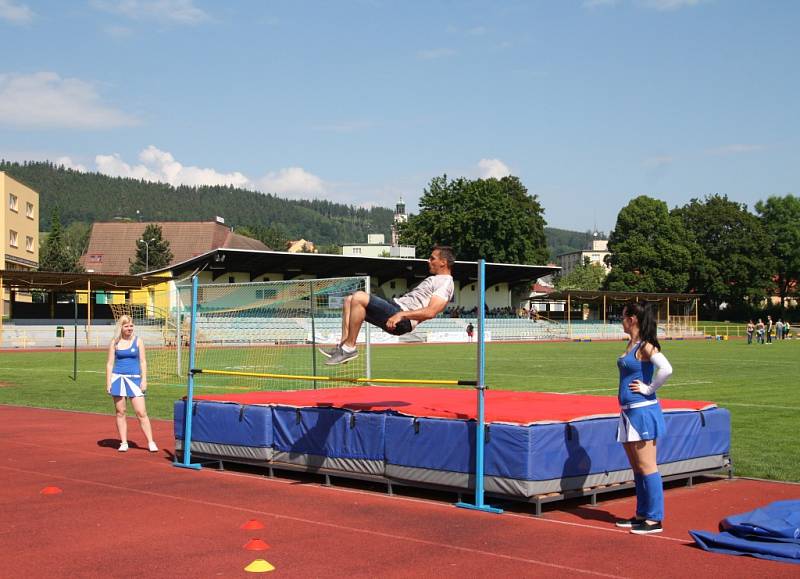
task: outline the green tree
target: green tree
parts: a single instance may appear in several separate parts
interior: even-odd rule
[[[135,274],[160,269],[168,266],[174,257],[170,249],[168,240],[164,240],[161,226],[154,224],[148,224],[142,234],[141,238],[137,240],[137,245],[135,258],[130,267],[130,273]]]
[[[755,206],[767,233],[769,250],[775,260],[775,268],[773,272],[775,276],[774,284],[780,297],[781,311],[785,306],[785,302],[790,290],[800,279],[800,198],[793,195],[788,195],[783,197],[771,196],[765,201],[759,201]]]
[[[67,245],[63,228],[62,229],[58,207],[52,210],[50,221],[50,232],[41,244],[40,250],[39,271],[64,272],[79,272],[83,271],[83,267],[78,262],[80,255]]]
[[[74,221],[63,229],[63,237],[67,246],[78,258],[84,254],[87,247],[91,233],[91,224],[78,221]]]
[[[689,287],[694,291],[703,295],[701,302],[707,314],[715,318],[719,316],[723,304],[727,304],[727,310],[744,315],[744,311],[750,308],[751,304],[763,298],[773,267],[773,260],[770,255],[768,239],[761,223],[757,217],[748,211],[746,205],[730,201],[727,196],[713,195],[702,200],[694,199],[684,207],[673,210],[673,214],[681,219],[689,235],[694,242],[692,246],[693,256],[690,271]]]
[[[645,196],[640,196],[633,199],[619,212],[614,230],[610,233],[608,247],[611,254],[606,259],[612,270],[606,278],[605,287],[612,291],[662,292],[682,292],[687,289],[691,259],[690,245],[682,221],[676,216],[671,215],[665,202]]]
[[[584,257],[584,263],[574,269],[567,274],[562,276],[558,276],[554,281],[554,285],[557,290],[599,290],[602,286],[608,271],[602,264],[596,263],[592,263],[588,257]]]
[[[543,210],[536,195],[531,196],[518,178],[511,176],[500,179],[484,179],[470,180],[463,178],[448,180],[446,175],[431,180],[420,201],[420,213],[412,216],[400,228],[400,240],[402,244],[416,246],[417,255],[427,255],[435,244],[451,245],[459,259],[474,260],[481,258],[499,263],[542,264],[548,261],[548,252],[544,229]]]
[[[342,255],[342,247],[338,245],[334,244],[324,244],[318,247],[318,252],[321,254]]]

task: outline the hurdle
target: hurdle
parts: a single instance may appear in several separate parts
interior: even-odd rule
[[[196,274],[192,277],[190,318],[189,365],[186,400],[188,409],[193,405],[195,376],[203,374],[217,376],[237,376],[253,378],[323,382],[339,382],[355,384],[389,384],[467,386],[475,386],[477,395],[476,453],[475,490],[475,503],[457,502],[458,507],[501,514],[503,510],[484,504],[485,391],[485,260],[478,261],[478,283],[479,287],[477,341],[477,364],[475,380],[408,379],[395,378],[351,377],[317,375],[315,370],[312,375],[248,372],[233,370],[220,370],[200,368],[195,367],[197,335],[197,322],[198,278]],[[175,459],[172,465],[182,468],[201,469],[201,464],[190,462],[191,456],[192,412],[187,411],[185,415],[183,453],[182,461]]]

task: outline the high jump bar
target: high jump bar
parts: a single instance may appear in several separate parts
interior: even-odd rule
[[[432,380],[377,378],[353,378],[330,376],[316,376],[263,373],[255,373],[235,371],[213,370],[199,369],[195,368],[190,371],[191,374],[202,374],[226,376],[235,376],[278,379],[293,380],[325,381],[332,382],[366,383],[389,384],[419,384],[442,385],[477,386],[477,380]]]

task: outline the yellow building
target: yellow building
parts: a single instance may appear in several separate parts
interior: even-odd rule
[[[3,205],[0,215],[0,231],[3,237],[0,247],[0,269],[9,270],[34,270],[38,268],[39,256],[39,196],[37,192],[12,178],[0,170],[0,195]],[[3,289],[0,294],[2,301],[1,315],[6,315],[8,311],[7,303],[9,298],[8,292]]]
[[[4,172],[0,172],[0,196],[3,200],[3,209],[0,213],[0,229],[3,233],[4,240],[0,248],[0,263],[5,270],[34,270],[38,268],[39,256],[39,194],[35,191],[10,177]]]

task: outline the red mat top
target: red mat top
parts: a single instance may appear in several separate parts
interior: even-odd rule
[[[404,415],[424,417],[470,420],[476,418],[477,395],[475,390],[451,389],[376,387],[350,387],[331,389],[275,392],[263,391],[238,394],[200,395],[195,399],[236,403],[248,405],[276,405],[298,407],[332,407],[358,411],[382,411],[393,410]],[[619,406],[616,396],[602,396],[572,395],[552,393],[487,390],[485,401],[485,422],[521,424],[564,422],[619,415]],[[666,411],[696,411],[716,407],[713,402],[682,400],[660,400],[661,406]]]

